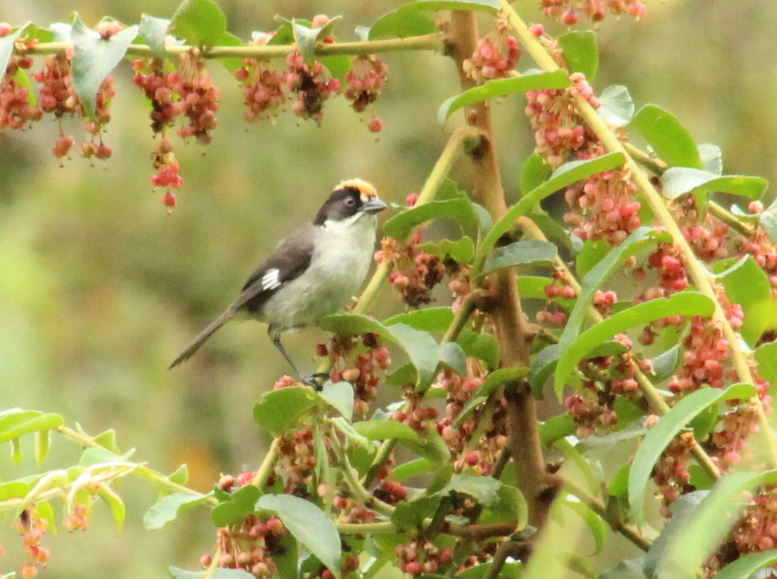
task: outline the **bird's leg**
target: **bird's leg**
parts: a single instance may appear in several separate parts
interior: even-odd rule
[[[323,385],[321,380],[330,377],[325,373],[318,373],[311,375],[307,375],[300,372],[285,349],[281,342],[280,336],[281,332],[280,328],[270,325],[268,332],[273,343],[281,353],[297,375],[302,383],[312,387],[319,391],[322,389]]]

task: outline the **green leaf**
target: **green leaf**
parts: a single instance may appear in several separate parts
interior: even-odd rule
[[[397,505],[395,510],[391,515],[391,521],[397,529],[410,532],[415,531],[421,528],[426,518],[434,515],[438,508],[442,499],[442,496],[422,496],[411,501],[405,501],[401,502]]]
[[[402,482],[415,477],[421,475],[434,471],[438,468],[439,464],[436,462],[426,458],[421,458],[405,463],[394,468],[392,475],[393,478],[399,482]]]
[[[777,470],[760,473],[736,472],[722,477],[693,512],[693,516],[686,519],[673,540],[667,546],[666,554],[658,571],[661,576],[684,577],[695,577],[704,560],[717,546],[735,524],[739,514],[746,510],[747,506],[742,496],[744,492],[753,491],[760,486],[777,482]]]
[[[412,364],[408,363],[403,365],[386,377],[386,383],[395,386],[402,388],[415,385],[418,379],[417,372]]]
[[[641,133],[660,158],[670,166],[678,166],[702,169],[703,165],[698,149],[691,135],[680,123],[676,117],[656,105],[645,105],[630,122],[630,127]]]
[[[15,31],[0,38],[0,70],[4,75],[14,51],[14,44],[25,29],[30,23],[28,23],[15,29]]]
[[[650,377],[652,382],[659,383],[670,378],[675,372],[680,363],[679,346],[675,345],[666,351],[651,359],[652,366],[654,374]]]
[[[18,438],[24,435],[40,431],[46,431],[57,428],[64,424],[64,419],[61,415],[52,413],[45,413],[33,410],[29,411],[22,410],[17,408],[0,412],[0,443],[10,441]]]
[[[479,333],[469,330],[462,330],[457,341],[467,355],[467,356],[476,358],[485,362],[489,369],[494,369],[499,367],[501,356],[498,342],[492,334]]]
[[[449,98],[438,108],[438,122],[443,126],[450,115],[457,110],[475,103],[496,98],[504,97],[512,94],[523,93],[532,90],[563,89],[571,85],[568,75],[563,69],[555,71],[526,75],[513,78],[490,80],[479,86],[469,89],[462,93]]]
[[[347,73],[351,71],[352,67],[352,57],[347,55],[336,55],[334,56],[328,56],[320,58],[321,63],[325,66],[333,78],[337,78],[344,82]]]
[[[580,180],[601,172],[615,169],[621,167],[625,160],[622,153],[611,153],[594,159],[583,161],[573,161],[558,168],[552,175],[550,179],[527,194],[515,205],[510,208],[507,212],[489,231],[484,237],[479,246],[472,266],[476,272],[490,250],[502,236],[513,228],[516,220],[530,211],[545,198],[557,191],[565,188]]]
[[[758,363],[758,370],[762,378],[768,381],[772,384],[777,384],[777,342],[770,342],[762,345],[755,350],[754,356]]]
[[[454,342],[447,342],[439,346],[438,352],[439,362],[456,373],[460,376],[466,376],[467,372],[466,363],[466,355],[460,345]]]
[[[766,567],[777,563],[777,549],[768,551],[743,555],[738,559],[717,572],[715,576],[718,579],[746,579],[750,577],[759,570]]]
[[[77,14],[74,14],[71,36],[74,47],[72,62],[73,72],[73,87],[78,95],[88,115],[93,118],[97,102],[97,94],[102,84],[112,71],[124,57],[129,46],[138,34],[138,25],[130,26],[106,39],[102,39],[99,33],[87,27]]]
[[[82,454],[78,465],[84,467],[89,467],[94,465],[106,463],[121,462],[125,460],[125,458],[110,451],[104,448],[86,448]]]
[[[531,364],[529,376],[529,380],[532,390],[533,396],[538,399],[542,399],[544,386],[548,379],[555,370],[561,355],[561,348],[557,343],[546,347],[533,357]]]
[[[117,529],[120,531],[126,516],[126,508],[122,499],[111,487],[106,484],[102,484],[98,490],[98,494],[109,507],[112,515],[117,525]]]
[[[260,495],[260,490],[255,486],[249,485],[229,495],[227,500],[214,507],[211,512],[211,517],[214,523],[218,527],[227,526],[242,521],[248,516],[254,513],[256,509],[256,502]]]
[[[642,508],[645,488],[656,463],[673,438],[696,416],[709,406],[721,400],[727,400],[749,398],[755,395],[755,387],[747,384],[735,384],[723,390],[708,388],[697,390],[679,401],[668,413],[661,417],[659,423],[648,432],[634,457],[629,475],[628,495],[633,518],[639,523],[643,520]]]
[[[143,521],[145,528],[149,530],[159,529],[175,519],[182,513],[196,505],[201,504],[207,501],[208,496],[199,493],[187,492],[178,492],[164,497],[157,502],[145,513]]]
[[[644,557],[639,557],[641,558],[623,561],[611,568],[605,571],[600,575],[599,579],[647,579],[643,571],[642,571],[644,564]]]
[[[183,0],[172,17],[169,32],[179,38],[184,40],[189,44],[201,47],[213,46],[217,45],[223,34],[227,29],[227,19],[224,13],[217,3],[212,0]]]
[[[595,550],[593,555],[599,554],[604,546],[606,539],[608,527],[599,515],[590,509],[590,507],[583,503],[576,497],[572,498],[569,494],[565,494],[562,504],[569,508],[582,518],[591,532],[595,543]]]
[[[600,117],[608,124],[613,126],[622,127],[628,125],[634,116],[635,106],[626,86],[620,85],[615,85],[605,88],[599,98],[600,106],[597,110]]]
[[[517,241],[505,247],[497,248],[486,262],[476,278],[478,281],[489,274],[502,269],[523,265],[544,264],[552,264],[558,256],[558,251],[555,245],[547,241],[534,239]]]
[[[151,49],[155,56],[163,58],[167,56],[165,44],[165,40],[171,25],[171,19],[159,18],[144,14],[139,25],[138,31],[144,38],[146,43]]]
[[[261,399],[254,407],[254,420],[273,435],[278,435],[298,425],[303,418],[314,407],[326,404],[321,397],[309,387],[290,387],[271,391],[264,394]]]
[[[40,430],[35,432],[35,458],[38,465],[41,465],[44,461],[50,448],[51,440],[51,430]]]
[[[522,167],[520,182],[520,186],[521,192],[528,192],[533,190],[538,187],[552,175],[553,168],[544,162],[544,157],[535,152],[528,156]]]
[[[777,243],[777,198],[762,213],[758,215],[758,221],[761,227],[765,229],[768,235],[769,239],[772,243]]]
[[[57,22],[50,25],[49,28],[52,34],[54,41],[59,42],[72,42],[71,35],[72,29],[72,25],[62,22]]]
[[[387,328],[396,343],[404,349],[418,373],[418,387],[426,387],[434,377],[439,360],[438,346],[434,339],[429,333],[420,331],[399,322]]]
[[[463,236],[457,240],[444,239],[438,242],[428,242],[419,245],[419,249],[443,259],[450,258],[461,264],[470,262],[474,256],[475,250],[475,244],[471,238],[467,236]]]
[[[359,434],[370,440],[385,440],[389,439],[394,440],[396,439],[418,441],[418,433],[407,425],[403,423],[392,420],[370,420],[366,421],[357,422],[352,425],[354,430]]]
[[[336,577],[340,576],[341,543],[339,534],[334,523],[319,507],[308,501],[292,495],[267,495],[261,497],[257,503],[257,507],[264,510],[274,511],[297,541],[303,545],[327,567]]]
[[[576,269],[578,276],[583,277],[597,264],[603,259],[612,248],[605,240],[601,240],[593,241],[589,239],[583,243],[583,247],[576,257]]]
[[[348,420],[352,420],[354,401],[354,392],[353,387],[348,381],[342,381],[337,383],[327,382],[324,386],[319,395],[333,407],[344,417]]]
[[[174,567],[169,567],[170,576],[174,579],[202,579],[208,573],[208,579],[251,579],[256,576],[244,570],[232,569],[217,567],[212,572],[204,571],[193,572]]]
[[[447,495],[452,492],[468,495],[476,500],[481,504],[488,507],[496,504],[499,500],[498,492],[502,484],[497,480],[490,477],[474,476],[467,474],[454,474],[451,479],[440,494]]]
[[[11,456],[13,461],[19,466],[23,458],[23,451],[22,451],[20,439],[15,438],[10,441],[11,443]]]
[[[665,558],[666,553],[676,539],[677,533],[689,519],[695,516],[695,512],[703,499],[709,495],[709,491],[694,491],[681,496],[669,508],[673,516],[665,525],[654,541],[645,557],[644,571],[647,576],[652,579],[656,578],[659,566]]]
[[[451,10],[478,11],[492,14],[496,14],[501,8],[500,0],[418,0],[405,4],[402,8],[410,8],[418,10],[430,11]]]
[[[699,193],[712,191],[728,193],[745,197],[752,200],[760,199],[768,186],[768,182],[764,178],[748,176],[720,176],[708,171],[685,167],[673,167],[666,170],[662,176],[663,196],[668,199],[674,199],[686,193],[692,192]]]
[[[0,500],[4,501],[10,499],[16,499],[25,497],[31,489],[31,484],[17,480],[1,483],[0,484]]]
[[[430,34],[437,32],[439,30],[433,20],[418,10],[409,6],[405,6],[399,9],[389,12],[380,17],[372,26],[369,30],[368,40],[374,40],[383,38],[396,37],[402,38]]]
[[[587,31],[577,32],[568,32],[558,37],[558,41],[563,51],[564,58],[570,73],[578,72],[584,74],[588,82],[592,82],[596,74],[598,68],[599,60],[598,48],[596,38],[596,34],[592,31]]]
[[[449,218],[455,220],[466,231],[476,230],[479,222],[476,212],[469,199],[461,197],[456,199],[442,200],[435,200],[412,208],[392,216],[383,226],[383,234],[400,239],[405,239],[417,226],[429,221],[442,218]]]
[[[312,66],[315,60],[315,50],[317,42],[321,39],[329,35],[332,29],[343,17],[337,16],[330,19],[324,26],[313,28],[309,26],[306,22],[296,19],[292,19],[292,28],[295,43],[300,53],[303,57],[308,66]]]
[[[171,482],[176,483],[182,485],[187,485],[189,478],[188,467],[186,464],[182,464],[182,465],[167,477]]]
[[[354,314],[336,314],[323,317],[318,324],[321,329],[343,336],[347,336],[370,333],[376,334],[382,338],[392,341],[392,336],[386,327],[378,321],[366,315]]]
[[[722,151],[718,145],[706,143],[698,146],[698,150],[703,163],[703,169],[716,175],[722,175],[723,166]]]
[[[121,453],[116,441],[116,434],[114,429],[108,429],[98,435],[94,438],[95,442],[109,450],[117,455]]]
[[[577,429],[577,425],[572,417],[568,414],[562,414],[550,418],[545,422],[540,424],[540,437],[543,447],[547,448],[557,441],[571,435],[575,434]]]
[[[439,308],[431,308],[420,310],[415,310],[393,316],[383,321],[384,326],[390,326],[397,323],[402,323],[421,331],[430,332],[446,332],[453,321],[454,315],[450,307],[441,307]]]
[[[704,294],[693,292],[684,292],[673,295],[669,299],[661,298],[639,304],[617,313],[581,334],[573,341],[562,346],[563,351],[557,365],[555,373],[555,389],[557,396],[561,399],[566,379],[572,373],[579,362],[604,341],[612,338],[617,334],[646,323],[669,316],[680,315],[690,316],[695,315],[709,317],[714,310],[714,303]]]
[[[630,464],[626,464],[616,474],[608,488],[608,493],[614,497],[625,497],[628,489],[628,479],[631,466]]]
[[[524,529],[528,522],[528,505],[523,495],[516,487],[506,484],[501,484],[497,492],[498,499],[497,503],[489,507],[483,518],[494,521],[513,522],[516,524],[516,531]]]
[[[723,284],[727,295],[732,302],[741,304],[744,315],[743,326],[739,331],[750,346],[754,348],[767,326],[772,315],[773,306],[772,297],[772,288],[767,275],[764,271],[755,261],[750,254],[741,259],[731,268],[720,274],[718,278]]]
[[[583,439],[576,445],[576,449],[583,454],[587,456],[602,455],[610,452],[617,448],[622,447],[624,442],[642,437],[648,432],[647,428],[643,425],[641,420],[633,423],[621,430],[602,435],[596,435],[587,437]]]

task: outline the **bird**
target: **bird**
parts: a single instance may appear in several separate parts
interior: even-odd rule
[[[317,375],[307,376],[300,373],[281,342],[281,333],[313,325],[321,318],[337,312],[359,290],[370,268],[376,240],[377,214],[387,208],[387,204],[380,199],[374,186],[362,179],[349,179],[337,184],[317,213],[314,220],[298,229],[283,239],[269,258],[250,275],[237,298],[223,313],[210,323],[172,363],[169,370],[189,359],[222,326],[239,314],[267,323],[269,337],[296,373],[304,383],[319,386]]]

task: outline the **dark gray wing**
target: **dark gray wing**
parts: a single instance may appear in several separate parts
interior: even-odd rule
[[[246,310],[250,313],[256,313],[268,299],[283,286],[303,273],[310,263],[313,253],[313,246],[314,226],[310,225],[296,231],[282,241],[271,256],[249,278],[243,288],[242,292],[234,305],[234,310],[241,309]]]

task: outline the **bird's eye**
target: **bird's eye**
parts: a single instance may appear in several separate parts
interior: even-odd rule
[[[347,197],[344,202],[347,207],[352,207],[356,204],[356,200],[352,197]]]

